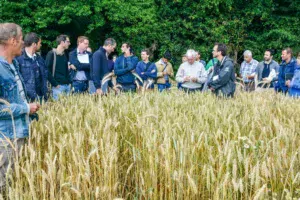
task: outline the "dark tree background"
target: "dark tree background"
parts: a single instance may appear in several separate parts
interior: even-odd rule
[[[198,1],[192,0],[65,0],[32,0],[16,1],[0,0],[0,22],[14,22],[21,25],[25,33],[32,31],[41,35],[43,40],[42,54],[44,54],[55,45],[54,41],[58,34],[69,34],[72,44],[72,48],[76,48],[76,40],[79,35],[89,36],[92,49],[96,51],[107,37],[112,37],[116,39],[118,44],[118,52],[122,42],[129,41],[133,46],[138,55],[140,50],[149,47],[153,54],[153,60],[158,59],[166,49],[171,51],[174,57],[173,61],[177,69],[182,54],[190,47],[200,51],[203,59],[207,61],[211,58],[211,50],[215,42],[222,42],[228,44],[230,56],[237,62],[241,62],[243,50],[248,49],[252,51],[255,59],[262,60],[265,48],[272,48],[277,50],[275,57],[279,62],[281,49],[285,47],[292,47],[295,52],[299,52],[300,20],[300,0],[202,0]]]

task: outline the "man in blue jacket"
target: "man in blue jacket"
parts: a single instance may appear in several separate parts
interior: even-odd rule
[[[31,102],[38,100],[47,100],[47,84],[48,70],[45,64],[45,60],[38,54],[36,52],[40,50],[41,44],[41,38],[35,33],[28,33],[24,39],[24,45],[25,47],[22,53],[22,55],[16,58],[19,63],[20,72],[24,80],[25,87],[27,96]]]
[[[108,73],[109,73],[108,62],[108,55],[113,52],[114,52],[116,46],[116,42],[113,38],[109,38],[105,40],[103,47],[100,47],[93,55],[91,73],[92,78],[94,85],[96,89],[96,93],[101,95],[107,93],[107,91],[108,85],[102,86],[101,82],[102,82],[103,77]]]
[[[289,94],[290,96],[300,98],[300,53],[298,53],[297,60],[296,69],[295,67],[294,75],[291,81],[287,81],[287,85],[289,88]]]
[[[149,81],[152,81],[152,83],[149,87],[149,89],[154,89],[154,79],[156,78],[157,74],[157,70],[155,64],[149,61],[149,51],[145,49],[141,51],[141,55],[142,61],[138,62],[138,63],[136,67],[136,71],[137,73],[142,79],[145,83]]]
[[[282,58],[282,62],[280,65],[279,70],[278,81],[275,86],[275,91],[277,92],[281,92],[285,94],[288,92],[288,82],[291,81],[294,74],[295,69],[297,64],[295,59],[293,59],[292,54],[292,49],[290,48],[285,48],[287,49],[283,49],[281,57]]]
[[[77,40],[77,48],[70,52],[69,57],[70,64],[75,66],[76,70],[72,70],[71,76],[73,73],[74,75],[70,77],[73,79],[72,82],[72,86],[74,93],[83,93],[87,91],[88,89],[88,82],[90,79],[90,70],[92,58],[92,53],[88,52],[87,49],[89,45],[89,41],[87,37],[83,36],[79,36]]]
[[[23,43],[22,29],[19,25],[12,23],[2,23],[0,26],[0,97],[0,170],[0,193],[5,193],[6,181],[6,175],[8,170],[13,173],[15,170],[9,170],[10,167],[14,168],[14,160],[16,156],[18,156],[19,151],[24,144],[26,139],[29,135],[29,124],[30,122],[29,115],[37,112],[40,106],[36,103],[29,103],[26,97],[25,86],[21,75],[19,72],[18,62],[14,58],[21,55]]]
[[[117,83],[119,83],[122,87],[122,91],[125,92],[135,92],[136,90],[135,78],[133,74],[132,73],[136,68],[138,62],[138,58],[136,56],[132,55],[130,51],[131,47],[129,43],[123,43],[121,49],[123,55],[119,56],[116,61],[114,67],[114,72],[116,76],[117,74]]]

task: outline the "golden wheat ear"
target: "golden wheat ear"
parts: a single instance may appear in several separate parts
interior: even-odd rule
[[[143,83],[143,81],[141,77],[135,72],[132,72],[133,75],[142,83]]]
[[[114,84],[113,90],[117,91],[118,90],[122,89],[122,86],[120,84],[116,84],[115,86]]]
[[[6,112],[10,113],[13,125],[13,127],[14,137],[16,134],[16,128],[14,122],[14,117],[11,109],[9,108],[10,107],[10,103],[9,102],[5,100],[0,98],[0,103],[5,104],[7,107],[8,105],[8,108],[3,109],[1,112]],[[12,143],[10,143],[14,150],[15,150],[14,145],[13,147]],[[5,136],[6,140],[9,140],[6,138]]]
[[[264,88],[267,84],[267,88],[269,88],[271,84],[270,82],[266,81],[261,81],[257,83],[257,87],[259,87]],[[260,85],[262,86],[259,86]]]
[[[245,88],[244,84],[241,83],[236,81],[235,84],[239,86],[243,91]]]
[[[101,84],[102,85],[109,81],[110,80],[111,80],[114,75],[114,73],[112,72],[107,74],[103,77]]]
[[[146,90],[148,90],[151,85],[152,85],[154,81],[152,80],[148,80],[148,82],[146,86]]]
[[[238,77],[236,77],[236,80],[243,83],[244,82],[242,78]]]
[[[2,103],[8,106],[10,106],[10,103],[9,102],[5,100],[0,98],[0,103]]]
[[[140,85],[138,81],[139,80],[135,80],[135,83],[137,87],[137,89],[140,89]]]

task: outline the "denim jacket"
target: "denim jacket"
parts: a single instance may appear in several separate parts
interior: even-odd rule
[[[0,117],[0,138],[8,138],[12,139],[17,138],[26,138],[29,134],[29,115],[30,109],[28,104],[22,100],[21,96],[20,96],[18,87],[15,79],[14,74],[8,62],[2,57],[0,57]],[[20,78],[22,82],[24,90],[25,90],[22,77],[19,72],[19,68],[18,64],[16,60],[14,60],[13,63]],[[3,100],[9,103],[10,104],[5,104]]]
[[[291,82],[291,88],[294,88],[300,90],[300,65],[297,65],[294,72],[294,75]]]
[[[136,69],[136,66],[138,62],[138,58],[136,56],[124,57],[124,55],[122,55],[118,57],[114,65],[114,72],[117,76],[117,82],[121,84],[134,84],[135,79],[134,75],[132,75],[131,71]]]

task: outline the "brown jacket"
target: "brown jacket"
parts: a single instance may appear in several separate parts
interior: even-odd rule
[[[164,67],[165,66],[161,63],[160,59],[159,61],[155,63],[157,70],[157,84],[164,84],[166,83],[166,79],[165,81],[163,73]],[[174,72],[172,66],[172,64],[168,62],[166,67],[166,71],[167,71],[169,76],[172,77],[174,76]]]

